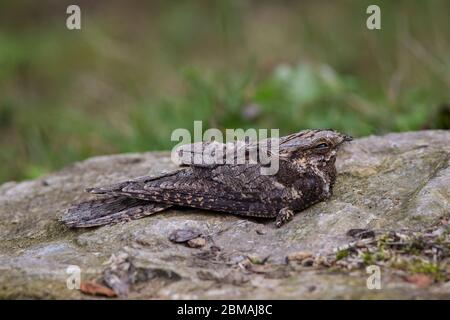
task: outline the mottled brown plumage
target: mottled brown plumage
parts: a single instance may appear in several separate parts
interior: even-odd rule
[[[224,212],[245,216],[276,219],[276,225],[280,226],[292,218],[293,214],[330,197],[336,177],[335,161],[337,149],[344,141],[351,141],[350,137],[332,130],[307,130],[279,138],[279,171],[274,175],[261,175],[261,163],[227,164],[220,162],[226,153],[215,155],[215,160],[206,164],[196,164],[184,158],[181,161],[182,167],[177,170],[157,176],[142,177],[109,186],[87,189],[91,193],[103,195],[102,198],[74,205],[62,216],[62,221],[71,227],[88,227],[114,223],[143,217],[173,206],[180,206]],[[233,145],[231,149],[245,148],[246,154],[259,148],[261,144],[246,144],[241,142]],[[196,153],[193,149],[182,147],[181,151]]]

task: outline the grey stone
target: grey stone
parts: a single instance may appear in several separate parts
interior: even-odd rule
[[[88,200],[91,196],[83,191],[85,187],[105,184],[174,168],[168,152],[162,152],[95,157],[72,165],[56,173],[32,181],[4,183],[0,188],[0,298],[94,298],[66,287],[68,265],[80,266],[82,281],[101,277],[105,264],[113,254],[124,253],[131,257],[137,272],[137,281],[128,296],[133,298],[202,299],[242,298],[257,299],[285,298],[292,299],[335,298],[450,298],[449,283],[435,284],[426,289],[416,287],[390,271],[382,273],[382,290],[369,290],[366,286],[367,275],[364,270],[353,272],[334,272],[309,268],[291,271],[285,262],[288,255],[300,251],[309,251],[315,254],[327,254],[353,240],[345,234],[351,229],[378,229],[395,230],[405,228],[423,230],[437,223],[441,217],[450,215],[450,131],[423,131],[375,136],[358,139],[343,148],[338,156],[337,167],[339,174],[332,198],[296,215],[291,222],[279,229],[275,228],[272,220],[245,219],[234,215],[195,210],[170,210],[128,223],[89,229],[73,230],[62,225],[58,220],[64,210],[74,201]],[[196,228],[208,239],[207,245],[200,249],[172,243],[168,238],[175,229]],[[252,272],[245,268],[246,257],[252,255],[266,257],[270,267],[259,265]]]

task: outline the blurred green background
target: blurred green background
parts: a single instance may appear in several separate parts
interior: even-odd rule
[[[204,126],[222,128],[280,128],[281,135],[313,127],[330,127],[358,136],[388,132],[450,127],[450,2],[445,0],[361,1],[151,1],[20,1],[1,0],[0,6],[0,182],[33,178],[71,163],[94,155],[138,151],[170,149],[175,143],[170,141],[171,130],[182,127],[192,129],[194,120],[204,120]],[[69,31],[66,27],[66,9],[69,4],[79,4],[82,12],[82,30]],[[381,6],[381,31],[371,31],[366,28],[366,8],[370,3]]]

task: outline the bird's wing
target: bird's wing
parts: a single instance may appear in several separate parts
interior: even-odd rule
[[[267,216],[272,213],[273,209],[263,203],[262,198],[264,194],[257,190],[257,183],[267,183],[269,177],[257,174],[258,165],[249,166],[229,165],[222,165],[213,169],[195,166],[185,168],[157,177],[143,177],[110,186],[89,189],[90,193],[103,194],[114,196],[122,196],[159,203],[222,211],[239,214]]]
[[[70,208],[65,211],[60,220],[68,226],[76,228],[92,227],[97,226],[117,223],[119,222],[137,219],[144,217],[171,207],[171,204],[158,203],[139,199],[135,197],[130,197],[114,193],[108,191],[117,189],[129,182],[127,181],[104,187],[90,188],[86,191],[107,195],[97,199],[85,201],[80,203],[73,204]],[[135,182],[145,178],[145,180],[157,179],[165,177],[169,177],[184,169],[180,169],[150,177],[136,178]]]
[[[108,196],[103,198],[83,202],[72,205],[61,217],[61,221],[70,227],[79,228],[91,227],[116,223],[126,221],[138,219],[169,208],[171,205],[140,200],[123,196]]]
[[[180,146],[176,149],[173,155],[173,158],[178,164],[187,166],[210,167],[226,164],[254,164],[261,163],[260,155],[263,153],[267,156],[274,156],[273,152],[270,148],[274,139],[267,139],[259,142],[247,142],[240,140],[225,144],[214,141],[199,142]]]

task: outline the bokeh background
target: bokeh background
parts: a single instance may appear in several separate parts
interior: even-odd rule
[[[1,0],[0,9],[0,182],[33,178],[71,163],[94,155],[127,152],[170,149],[175,143],[169,140],[174,128],[192,129],[194,120],[203,120],[206,126],[221,128],[280,128],[282,134],[313,127],[330,127],[358,136],[388,132],[450,127],[450,0],[363,1],[253,1],[247,0],[225,1],[157,1]],[[66,9],[69,4],[79,4],[82,12],[82,31],[69,31],[66,27]],[[381,7],[382,30],[373,32],[366,28],[366,7],[374,3]]]

